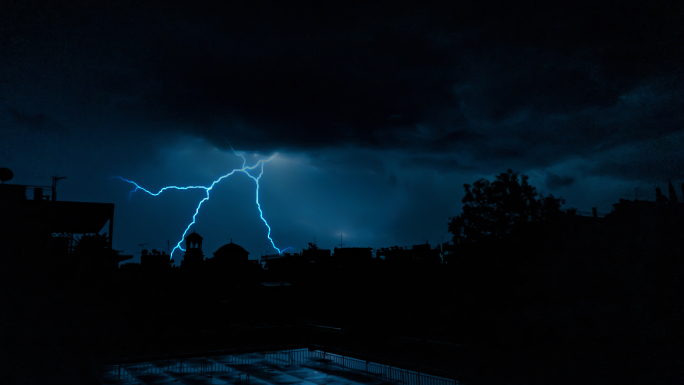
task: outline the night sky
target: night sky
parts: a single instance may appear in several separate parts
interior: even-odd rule
[[[565,198],[565,208],[608,213],[619,198],[634,199],[637,187],[641,198],[653,200],[656,185],[666,191],[668,178],[679,187],[684,180],[684,60],[683,6],[677,1],[537,1],[386,1],[339,2],[251,1],[1,1],[0,6],[0,166],[14,170],[13,184],[50,185],[52,175],[68,176],[58,184],[59,200],[116,203],[114,248],[132,254],[144,247],[166,250],[166,241],[178,242],[204,191],[167,191],[155,198],[139,191],[129,196],[132,186],[112,176],[124,176],[155,192],[166,185],[206,185],[242,164],[227,142],[244,153],[249,165],[278,153],[264,168],[259,198],[277,247],[299,250],[314,240],[322,247],[348,246],[376,248],[448,240],[447,221],[461,211],[464,184],[512,169],[527,175],[541,194]],[[231,239],[246,248],[252,257],[274,252],[255,203],[255,181],[238,173],[216,185],[192,229],[205,237],[204,252],[209,255]]]

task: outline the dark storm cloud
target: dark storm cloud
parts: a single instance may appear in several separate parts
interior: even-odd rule
[[[681,99],[669,100],[662,96],[683,84],[678,76],[682,37],[677,26],[678,15],[663,5],[639,7],[595,2],[563,5],[467,6],[424,5],[419,9],[363,6],[341,9],[292,9],[287,11],[276,4],[259,10],[244,9],[198,32],[195,24],[188,27],[196,33],[185,41],[176,34],[157,51],[154,67],[163,90],[155,100],[161,115],[214,129],[215,123],[239,121],[249,129],[229,131],[247,146],[303,148],[327,147],[348,144],[379,148],[414,148],[429,152],[459,150],[471,154],[474,161],[500,168],[502,164],[519,167],[544,167],[578,154],[591,155],[631,141],[655,138],[679,128],[663,116],[680,116]],[[650,99],[635,108],[634,121],[620,121],[625,102],[620,98],[657,83]],[[197,132],[217,141],[214,131],[208,129]],[[665,121],[654,128],[654,116]]]
[[[350,172],[362,175],[369,175],[382,176],[386,174],[386,169],[384,161],[378,155],[365,153],[358,151],[348,151],[340,154],[316,153],[310,153],[310,163],[319,168],[330,170],[334,172]]]
[[[48,118],[47,114],[41,113],[31,113],[7,106],[7,111],[15,123],[19,124],[21,127],[47,133],[57,133],[61,135],[68,135],[69,131],[68,129],[53,119]]]
[[[555,190],[561,187],[565,187],[569,186],[573,184],[575,180],[575,178],[571,176],[562,176],[550,173],[549,173],[546,178],[545,184],[548,189]]]
[[[402,163],[403,168],[423,168],[437,171],[437,172],[445,174],[459,172],[470,172],[475,170],[474,167],[461,164],[458,160],[451,157],[443,156],[417,156],[405,159]]]
[[[245,150],[312,149],[349,145],[382,149],[411,149],[425,153],[459,152],[468,155],[454,167],[476,166],[499,171],[505,167],[542,168],[572,157],[600,158],[600,153],[630,143],[652,140],[681,129],[682,108],[680,65],[683,59],[682,8],[673,2],[638,3],[582,1],[576,2],[373,2],[326,4],[267,2],[237,4],[226,2],[145,2],[85,3],[4,4],[1,50],[7,65],[5,91],[18,94],[23,84],[33,84],[49,99],[68,92],[81,111],[156,121],[163,131],[176,130],[204,137],[225,149],[224,135]],[[603,168],[620,174],[620,167]]]
[[[7,109],[13,118],[19,123],[23,125],[34,127],[40,127],[44,125],[46,121],[46,115],[41,113],[37,114],[33,114],[24,112],[14,108],[8,107]]]
[[[625,180],[642,181],[657,184],[669,179],[676,180],[684,180],[684,150],[684,132],[679,132],[647,141],[633,143],[616,148],[599,157],[595,163],[582,168],[587,174],[602,175],[616,175]]]

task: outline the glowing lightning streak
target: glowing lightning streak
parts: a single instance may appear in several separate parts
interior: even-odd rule
[[[148,190],[142,187],[135,182],[126,179],[122,177],[115,177],[131,184],[135,185],[135,189],[129,193],[129,199],[135,191],[141,190],[153,196],[157,196],[166,190],[171,189],[181,190],[198,189],[204,189],[206,192],[206,197],[201,200],[198,205],[192,218],[192,222],[187,226],[180,240],[170,253],[170,258],[173,259],[173,253],[178,249],[185,251],[181,246],[182,242],[185,238],[187,233],[191,227],[195,224],[196,218],[203,203],[210,199],[210,192],[217,183],[226,178],[238,172],[242,172],[255,181],[256,185],[256,201],[257,207],[260,213],[260,217],[268,229],[267,236],[273,247],[279,254],[283,253],[280,249],[276,247],[270,235],[272,230],[263,215],[259,201],[259,183],[260,179],[263,174],[263,164],[269,162],[278,154],[274,154],[267,159],[259,160],[254,166],[246,166],[247,161],[243,154],[235,151],[231,144],[231,149],[235,155],[241,157],[243,160],[242,168],[233,170],[229,173],[222,176],[216,180],[209,186],[188,186],[184,187],[174,186],[168,186],[164,187],[155,193]],[[259,168],[259,173],[256,178],[248,172],[257,168]]]

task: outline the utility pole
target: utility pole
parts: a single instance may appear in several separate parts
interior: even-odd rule
[[[340,243],[341,241],[340,246],[341,249],[343,246],[342,238],[343,234],[341,232],[340,237]]]
[[[169,250],[170,240],[167,240],[167,254],[168,256],[170,251]]]

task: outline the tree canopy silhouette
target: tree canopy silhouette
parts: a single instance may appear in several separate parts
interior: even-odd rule
[[[460,215],[451,218],[448,227],[453,236],[454,243],[459,244],[486,241],[500,241],[508,238],[527,223],[544,221],[557,217],[561,214],[560,207],[563,202],[560,198],[556,199],[551,195],[547,197],[543,197],[537,193],[535,188],[528,183],[529,177],[508,169],[506,173],[498,174],[493,182],[483,179],[475,181],[472,186],[464,183],[465,193],[463,200],[463,211]]]

